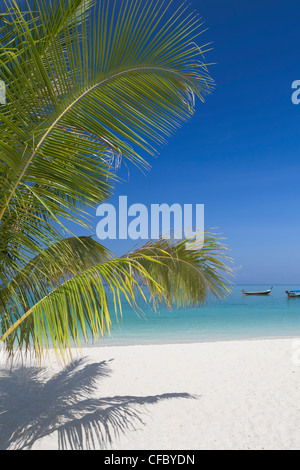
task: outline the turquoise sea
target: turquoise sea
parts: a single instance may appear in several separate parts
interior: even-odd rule
[[[289,299],[285,293],[286,289],[299,289],[299,286],[275,286],[270,296],[262,297],[246,297],[242,295],[241,288],[253,291],[267,289],[271,286],[235,286],[231,295],[224,301],[209,300],[204,307],[187,310],[182,309],[170,311],[163,309],[156,313],[148,307],[143,309],[146,318],[138,317],[134,311],[124,303],[123,318],[122,324],[118,325],[116,321],[112,321],[114,326],[111,337],[100,341],[100,345],[107,346],[149,344],[161,344],[248,339],[300,337],[300,298]]]

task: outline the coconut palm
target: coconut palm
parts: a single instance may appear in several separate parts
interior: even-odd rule
[[[110,332],[112,313],[121,315],[123,299],[137,309],[137,296],[145,297],[144,286],[148,287],[150,300],[177,306],[189,306],[203,303],[208,293],[223,297],[228,289],[224,248],[213,235],[206,234],[203,249],[188,249],[186,241],[162,240],[151,242],[118,259],[91,237],[76,237],[66,229],[66,220],[87,228],[86,208],[102,202],[110,196],[117,177],[116,168],[122,160],[147,168],[147,155],[153,155],[172,133],[194,113],[195,97],[204,98],[214,85],[202,60],[206,47],[199,48],[194,40],[202,32],[200,19],[183,4],[176,10],[165,1],[135,0],[128,2],[113,0],[2,0],[0,7],[0,78],[6,85],[6,106],[0,106],[0,177],[1,181],[0,206],[0,308],[2,335],[1,341],[7,353],[34,350],[40,358],[50,343],[64,358],[72,344],[80,346],[80,336],[98,338]],[[112,293],[113,307],[107,300],[107,291]]]

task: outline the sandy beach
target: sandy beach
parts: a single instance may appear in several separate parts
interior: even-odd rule
[[[110,449],[181,450],[208,449],[296,449],[300,447],[300,392],[299,340],[291,339],[267,340],[215,342],[192,344],[87,348],[82,351],[82,357],[66,370],[53,357],[51,367],[46,363],[42,370],[29,363],[22,369],[15,367],[10,375],[2,356],[0,366],[0,449],[52,449],[83,448]]]

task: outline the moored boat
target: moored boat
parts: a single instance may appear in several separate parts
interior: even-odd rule
[[[287,292],[289,298],[291,298],[300,297],[300,290],[296,290],[292,291],[286,291],[286,294]]]
[[[273,288],[272,286],[272,288],[266,291],[249,292],[246,292],[243,288],[242,291],[243,295],[249,295],[247,296],[252,295],[265,296],[270,295]]]

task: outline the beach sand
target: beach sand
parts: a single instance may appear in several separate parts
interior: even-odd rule
[[[102,449],[186,450],[205,449],[300,449],[300,443],[300,343],[292,339],[272,339],[268,340],[214,342],[209,343],[86,348],[72,366],[66,370],[53,359],[51,367],[46,363],[42,370],[28,364],[22,369],[14,368],[11,375],[4,363],[3,355],[0,362],[0,449],[26,448],[39,449],[93,448]]]

